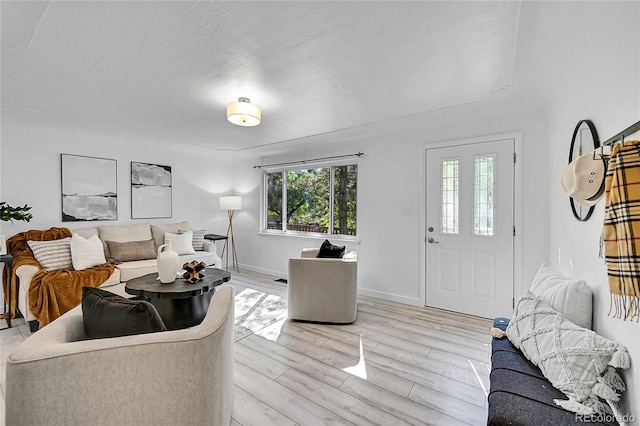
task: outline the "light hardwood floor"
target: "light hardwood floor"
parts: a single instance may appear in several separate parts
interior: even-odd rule
[[[490,320],[433,309],[416,307],[359,295],[357,321],[349,325],[330,325],[289,321],[285,318],[235,342],[234,397],[232,425],[360,425],[432,424],[443,425],[486,424],[487,413],[486,400],[489,384]],[[232,276],[233,287],[247,287],[286,298],[286,284],[276,283],[272,277],[251,273],[243,273]],[[0,332],[1,365],[0,382],[3,397],[0,403],[1,425],[4,420],[4,365],[9,352],[29,334],[27,326],[23,324]]]

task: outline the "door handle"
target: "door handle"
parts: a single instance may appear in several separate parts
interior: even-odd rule
[[[432,237],[429,237],[427,240],[427,242],[431,244],[438,243],[439,243],[439,241],[435,241]]]

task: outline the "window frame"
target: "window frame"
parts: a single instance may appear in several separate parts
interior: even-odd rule
[[[282,167],[276,167],[262,168],[262,189],[261,193],[260,226],[259,234],[293,237],[303,237],[317,239],[326,239],[330,238],[333,241],[342,241],[352,243],[359,243],[359,232],[358,228],[359,210],[359,204],[357,201],[360,196],[359,176],[360,168],[360,163],[356,160],[351,159],[339,161],[299,163]],[[329,205],[329,233],[286,230],[286,218],[281,218],[282,229],[268,229],[267,217],[268,207],[268,175],[279,172],[283,173],[282,179],[283,183],[282,194],[282,212],[286,212],[287,192],[287,172],[297,170],[315,169],[318,168],[330,168],[329,184],[330,186],[329,196],[330,200]],[[334,214],[335,210],[334,206],[335,194],[335,167],[343,166],[354,165],[358,167],[358,176],[356,184],[356,235],[334,234]]]
[[[486,238],[495,238],[496,236],[495,214],[496,194],[496,180],[495,180],[497,164],[497,153],[493,152],[489,152],[491,153],[476,154],[473,160],[473,192],[471,233],[473,237]],[[491,205],[492,209],[492,213],[491,217],[492,221],[491,234],[482,234],[477,232],[475,220],[477,211],[476,198],[477,191],[476,184],[477,170],[476,169],[477,166],[476,161],[480,158],[492,158],[492,185],[491,189],[492,195],[492,201]]]
[[[464,227],[460,218],[460,203],[461,205],[460,194],[461,164],[461,157],[457,156],[452,157],[442,158],[440,164],[440,206],[439,231],[440,235],[452,237],[460,236],[464,228]],[[456,208],[455,215],[455,221],[457,224],[457,228],[456,232],[445,232],[443,224],[445,206],[442,197],[444,194],[444,181],[445,177],[443,171],[444,162],[456,162],[457,181],[456,200],[454,204]]]

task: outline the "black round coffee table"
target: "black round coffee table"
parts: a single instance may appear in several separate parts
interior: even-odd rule
[[[230,272],[214,268],[204,268],[204,279],[195,283],[191,283],[181,278],[177,278],[173,283],[167,284],[160,283],[157,273],[148,274],[128,281],[125,285],[125,291],[129,294],[145,299],[154,305],[168,330],[173,330],[187,328],[201,323],[205,316],[216,287],[230,280]]]

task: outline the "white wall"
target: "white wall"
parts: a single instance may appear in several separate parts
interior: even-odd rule
[[[218,210],[218,195],[231,193],[232,185],[231,155],[219,153],[183,144],[176,144],[169,141],[148,139],[126,132],[4,107],[2,107],[1,151],[2,199],[12,205],[22,205],[26,203],[32,207],[33,218],[31,222],[2,223],[2,233],[7,237],[28,229],[47,229],[53,226],[65,226],[72,229],[107,224],[119,224],[139,222],[166,223],[187,220],[196,228],[202,228],[214,233],[226,233],[227,213]],[[78,222],[61,222],[61,172],[60,153],[117,159],[118,221]],[[130,164],[131,160],[172,166],[173,186],[172,196],[173,218],[147,220],[131,218]]]
[[[546,259],[548,236],[543,230],[548,229],[548,196],[539,188],[547,186],[546,155],[539,147],[546,143],[546,129],[543,115],[534,109],[514,104],[507,95],[483,103],[396,121],[331,134],[287,144],[288,154],[251,156],[235,163],[235,187],[245,195],[245,208],[237,217],[236,234],[239,262],[245,266],[286,277],[288,258],[297,256],[303,247],[319,247],[321,240],[258,234],[262,173],[251,166],[258,164],[348,154],[361,151],[366,154],[358,160],[358,236],[361,244],[346,246],[359,252],[359,286],[362,293],[416,305],[424,305],[423,290],[421,247],[425,244],[421,239],[420,215],[422,210],[422,161],[425,145],[434,142],[513,132],[522,132],[524,149],[522,195],[526,194],[523,201],[521,238],[524,242],[522,272],[517,281],[527,287],[540,263]],[[412,208],[412,216],[401,216],[402,207]],[[522,288],[516,288],[516,297],[522,292]],[[339,238],[331,238],[332,242],[340,242]]]
[[[638,419],[640,414],[640,324],[609,317],[609,295],[605,266],[598,254],[604,212],[603,199],[598,205],[591,219],[585,223],[580,223],[573,218],[568,201],[559,184],[560,175],[566,164],[571,136],[577,122],[582,119],[591,119],[603,141],[617,133],[640,119],[640,10],[638,2],[546,2],[542,5],[528,2],[524,6],[528,16],[533,19],[521,23],[529,34],[535,34],[535,39],[523,41],[531,47],[526,64],[532,71],[522,78],[528,78],[533,86],[537,87],[548,117],[548,153],[545,159],[549,164],[550,178],[546,189],[550,198],[550,234],[549,261],[570,276],[586,280],[594,292],[594,331],[625,345],[632,356],[632,367],[627,372],[626,408]],[[560,19],[573,16],[580,19]]]

